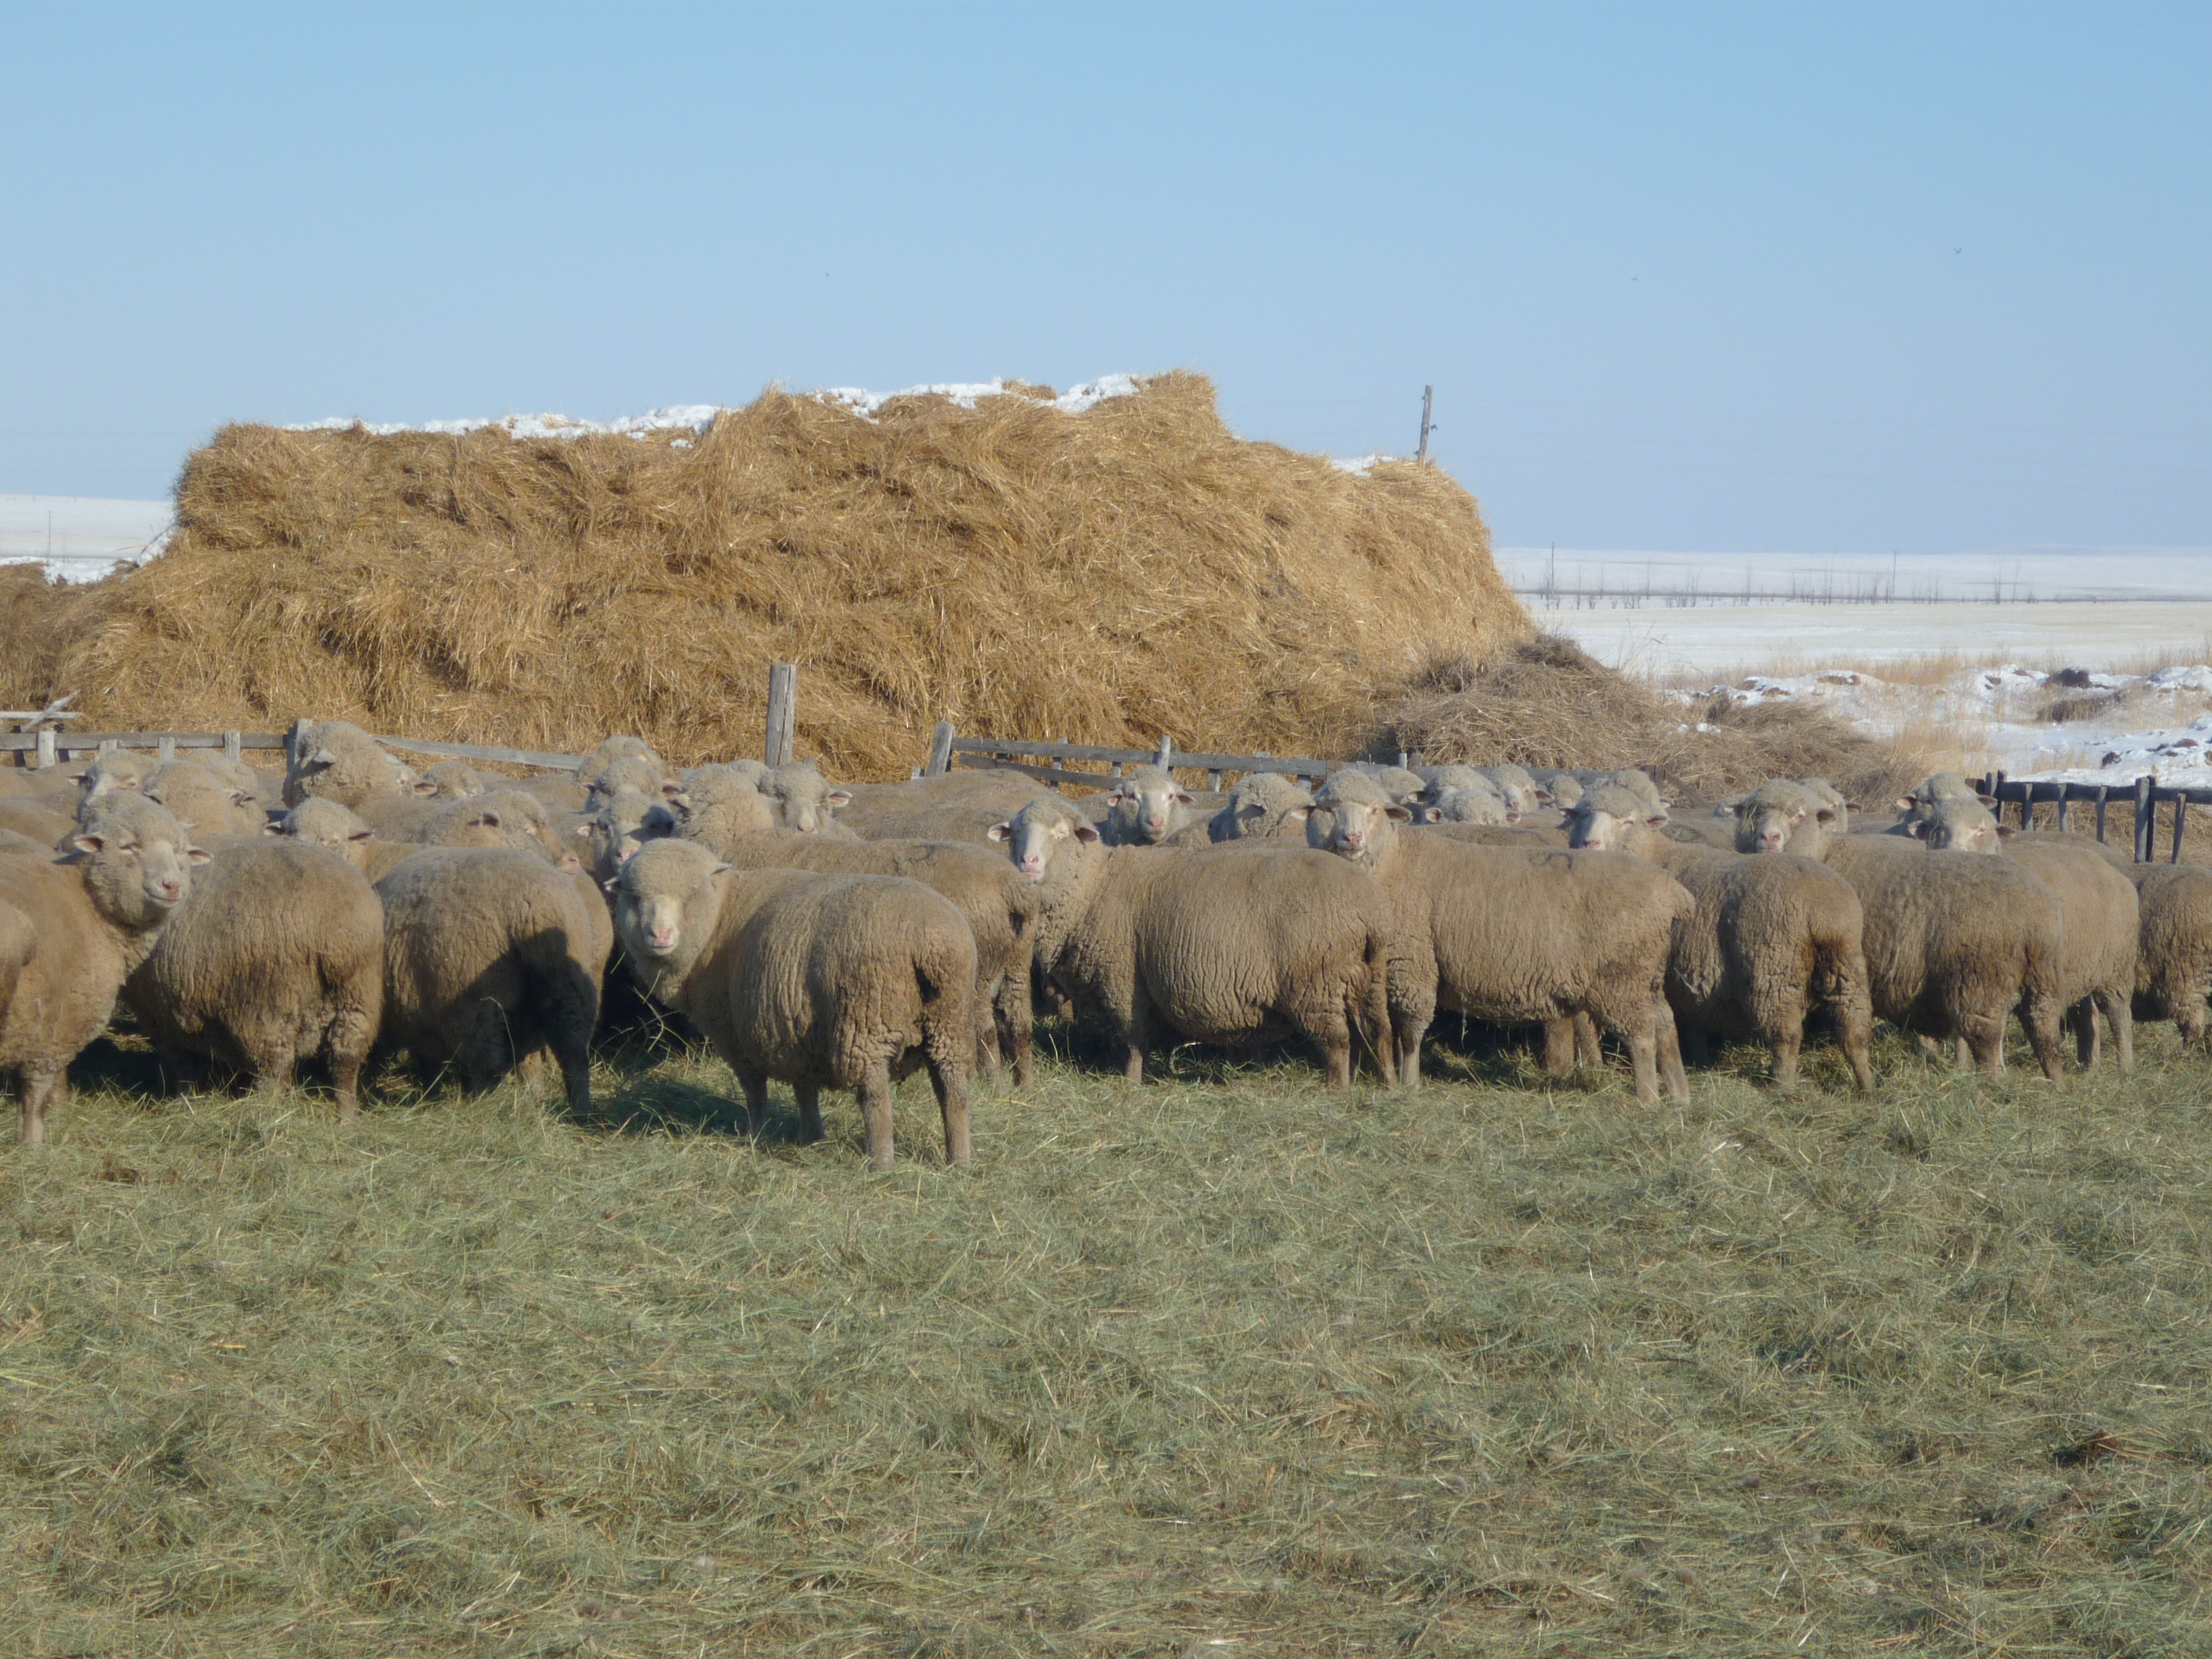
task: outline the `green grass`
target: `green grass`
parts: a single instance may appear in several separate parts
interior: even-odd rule
[[[616,1056],[597,1081],[627,1129],[580,1130],[525,1093],[386,1095],[342,1133],[325,1097],[149,1099],[116,1055],[58,1115],[48,1150],[0,1150],[0,1655],[635,1655],[2212,1653],[2212,1069],[2158,1030],[2134,1080],[1955,1080],[1886,1045],[1877,1100],[1839,1094],[1832,1051],[1808,1054],[1813,1089],[1778,1100],[1733,1068],[1697,1075],[1689,1108],[1638,1109],[1621,1076],[1547,1092],[1509,1054],[1434,1052],[1435,1087],[1331,1100],[1301,1058],[1235,1066],[1188,1050],[1143,1091],[1060,1060],[1030,1091],[978,1097],[974,1169],[947,1172],[925,1079],[900,1091],[898,1171],[867,1176],[851,1101],[828,1102],[831,1140],[796,1148],[787,1094],[762,1146],[720,1132],[728,1073],[696,1057]]]

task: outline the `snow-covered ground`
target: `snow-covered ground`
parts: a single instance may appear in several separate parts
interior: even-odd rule
[[[89,580],[108,574],[118,559],[138,560],[149,556],[172,523],[170,502],[31,495],[0,495],[0,563],[41,562],[52,574],[70,580]]]
[[[2059,665],[2106,666],[2143,657],[2185,655],[2212,660],[2212,596],[2194,599],[1983,605],[1951,603],[1845,605],[1796,603],[1681,608],[1548,609],[1530,602],[1529,611],[1541,628],[1569,635],[1607,665],[1661,678],[1698,672],[1730,676],[1786,661],[1808,667],[1836,665],[1866,669],[1942,653],[2016,658]]]
[[[1788,676],[1749,675],[1730,683],[1678,690],[1667,695],[1690,704],[1721,693],[1750,705],[1782,701],[1816,703],[1874,734],[1914,733],[1957,746],[1969,771],[2000,769],[2014,777],[2122,785],[2148,774],[2166,785],[2212,788],[2212,665],[2172,666],[2140,675],[2089,670],[2043,671],[2015,664],[1958,669],[1929,682],[1888,681],[1860,669],[1834,667]]]
[[[1680,609],[1794,602],[1826,605],[1903,602],[2004,605],[2060,601],[2212,600],[2212,548],[2032,547],[1930,554],[1743,554],[1615,551],[1514,547],[1495,550],[1500,572],[1532,607],[1546,614],[1627,610],[1646,615]]]

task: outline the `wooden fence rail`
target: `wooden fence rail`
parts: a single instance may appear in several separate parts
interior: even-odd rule
[[[1133,766],[1153,765],[1207,772],[1209,789],[1221,789],[1225,774],[1268,773],[1319,781],[1349,763],[1341,760],[1176,750],[1171,738],[1164,735],[1156,749],[1148,750],[1069,743],[958,736],[951,722],[940,720],[936,727],[927,760],[916,775],[940,776],[958,765],[1015,770],[1056,785],[1066,782],[1100,788]],[[1105,773],[1074,769],[1054,763],[1071,761],[1105,763],[1109,769]],[[1410,757],[1401,754],[1398,763],[1405,765]]]
[[[2212,806],[2212,789],[2159,786],[2152,776],[2139,776],[2130,786],[2027,780],[2011,781],[2000,770],[1978,781],[1979,790],[1996,800],[1996,814],[2002,823],[2007,804],[2018,804],[2021,828],[2033,828],[2035,806],[2047,803],[2055,805],[2055,828],[2063,832],[2069,828],[2069,808],[2076,802],[2093,804],[2095,809],[2095,836],[2100,843],[2106,840],[2106,812],[2112,801],[2125,802],[2134,808],[2134,861],[2148,864],[2155,855],[2157,808],[2171,804],[2172,810],[2168,862],[2179,863],[2188,807],[2192,805]]]

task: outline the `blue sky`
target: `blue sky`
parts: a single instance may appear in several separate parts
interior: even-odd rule
[[[1437,386],[1436,456],[1482,499],[1501,544],[1753,551],[1952,550],[2036,544],[2212,545],[2212,8],[2096,6],[933,7],[311,6],[105,9],[9,3],[0,21],[0,492],[162,495],[188,447],[225,419],[408,421],[548,410],[599,419],[679,402],[745,402],[768,383],[875,387],[1012,374],[1061,386],[1107,372],[1202,369],[1240,434],[1341,454],[1412,448],[1423,384]]]

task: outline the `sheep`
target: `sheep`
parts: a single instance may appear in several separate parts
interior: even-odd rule
[[[1552,804],[1551,792],[1526,769],[1516,764],[1506,763],[1480,768],[1480,772],[1504,793],[1510,806],[1525,818],[1534,815],[1540,807]]]
[[[837,823],[863,839],[953,840],[988,844],[988,831],[1034,799],[1059,798],[1028,775],[1002,768],[963,769],[894,785],[849,785],[850,802],[838,812]]]
[[[1574,773],[1559,769],[1528,768],[1529,774],[1548,793],[1551,804],[1564,811],[1570,809],[1581,797],[1584,787]]]
[[[268,832],[334,852],[361,869],[364,864],[363,849],[372,842],[374,833],[368,823],[351,811],[326,798],[312,797],[270,823]],[[419,847],[410,845],[408,851],[420,850]]]
[[[1526,824],[1512,825],[1430,820],[1414,822],[1413,830],[1423,835],[1474,845],[1568,849],[1568,834],[1564,829],[1547,829]]]
[[[539,772],[520,781],[514,787],[539,800],[550,814],[579,813],[586,809],[589,793],[572,772]]]
[[[967,925],[947,899],[915,882],[893,877],[824,875],[786,869],[736,871],[696,842],[666,839],[649,844],[625,865],[617,883],[616,928],[632,974],[646,992],[693,1019],[735,1074],[744,1094],[749,1127],[757,1137],[765,1126],[767,1084],[771,1078],[793,1085],[805,1139],[822,1139],[821,1088],[854,1091],[861,1110],[871,1167],[886,1172],[893,1165],[892,1083],[926,1062],[940,1106],[948,1164],[969,1163],[969,1071],[975,1036],[975,946]]]
[[[2063,1000],[2076,1036],[2078,1058],[2086,1069],[2097,1062],[2100,1048],[2095,1012],[2102,1011],[2112,1032],[2118,1065],[2124,1073],[2133,1069],[2132,1005],[2137,976],[2140,906],[2134,883],[2098,853],[2063,837],[2021,835],[1996,824],[1991,811],[1977,799],[1951,796],[1924,803],[1925,814],[1909,827],[1931,849],[2003,856],[2037,877],[2058,896],[2064,918]]]
[[[289,1087],[296,1061],[322,1053],[330,1064],[342,1121],[356,1116],[359,1072],[378,1034],[383,1000],[383,911],[370,884],[343,856],[301,840],[239,839],[219,846],[149,954],[126,981],[123,995],[150,1038],[166,1051],[206,1056],[253,1074],[265,1095]]]
[[[1127,773],[1101,798],[1104,813],[1098,822],[1102,838],[1108,846],[1156,845],[1193,822],[1194,797],[1177,784],[1167,769],[1156,766],[1140,766]]]
[[[80,785],[80,800],[76,819],[81,824],[92,821],[84,812],[84,804],[100,799],[117,790],[143,793],[143,784],[156,763],[143,753],[120,750],[104,750],[82,769],[66,774],[69,780]]]
[[[520,1060],[550,1046],[564,1077],[569,1110],[579,1118],[591,1114],[588,1045],[597,1017],[608,927],[603,905],[589,901],[570,877],[533,853],[507,848],[441,848],[419,849],[375,884],[385,913],[385,1040],[428,1063],[455,1062],[471,1093],[493,1087]]]
[[[1895,802],[1899,824],[1908,824],[1926,817],[1936,803],[1944,800],[1977,801],[1984,806],[1995,806],[1995,798],[1983,793],[1957,773],[1936,773]]]
[[[620,757],[602,766],[586,786],[586,810],[592,810],[625,789],[655,799],[671,799],[681,792],[684,786],[677,780],[667,776],[659,763],[632,757]]]
[[[821,873],[896,876],[918,881],[948,899],[963,916],[975,939],[977,965],[975,1013],[978,1059],[988,1075],[998,1075],[1002,1051],[1012,1055],[1016,1085],[1028,1087],[1034,1080],[1030,980],[1038,904],[1036,887],[1013,872],[1005,858],[991,848],[954,842],[850,841],[778,831],[743,837],[714,850],[735,869],[789,867]]]
[[[1379,891],[1337,861],[1295,847],[1216,847],[1185,851],[1104,847],[1097,830],[1061,801],[1035,801],[991,831],[1019,873],[1037,884],[1041,905],[1035,957],[1053,984],[1082,1012],[1105,1018],[1124,1051],[1127,1081],[1141,1084],[1146,1056],[1173,1030],[1197,1041],[1243,1047],[1298,1033],[1320,1048],[1331,1088],[1350,1088],[1354,1033],[1370,1042],[1385,1082],[1391,1081],[1385,975],[1389,939],[1388,908]]]
[[[145,795],[167,807],[179,821],[204,836],[260,835],[268,820],[265,811],[247,791],[230,786],[209,768],[184,762],[169,762],[155,766],[141,786]]]
[[[188,895],[192,869],[210,861],[165,808],[143,798],[118,804],[96,825],[75,836],[66,855],[57,861],[18,855],[0,859],[0,1070],[14,1085],[18,1107],[17,1139],[28,1146],[44,1141],[46,1113],[65,1077],[68,1062],[106,1028],[122,985],[156,945],[161,929]]]
[[[850,802],[849,792],[831,786],[811,761],[778,767],[759,781],[758,792],[771,805],[778,827],[804,834],[854,838],[854,832],[836,823],[831,814]]]
[[[1630,853],[1662,867],[1691,894],[1695,908],[1676,922],[1668,965],[1667,994],[1684,1046],[1697,1058],[1708,1032],[1753,1036],[1770,1049],[1777,1088],[1794,1086],[1805,1016],[1817,1005],[1830,1012],[1857,1085],[1866,1093],[1874,1088],[1869,1054],[1872,1014],[1863,944],[1863,907],[1849,883],[1824,865],[1790,854],[1760,860],[1698,843],[1686,845],[1664,837],[1665,819],[1630,790],[1607,785],[1585,794],[1572,811],[1572,848]]]
[[[1368,777],[1386,793],[1403,805],[1420,799],[1429,786],[1428,779],[1409,769],[1374,762],[1352,762],[1346,769],[1354,770]]]
[[[1314,803],[1310,792],[1293,778],[1277,773],[1256,772],[1242,778],[1231,791],[1228,803],[1206,822],[1208,837],[1212,842],[1284,839],[1304,842],[1304,815]]]
[[[1663,989],[1674,920],[1690,910],[1691,896],[1663,871],[1619,854],[1554,852],[1458,843],[1436,836],[1401,833],[1407,811],[1357,774],[1338,774],[1324,785],[1307,820],[1308,842],[1362,871],[1389,900],[1389,1001],[1401,1085],[1418,1088],[1421,1039],[1439,1006],[1492,1022],[1557,1024],[1583,1013],[1620,1034],[1629,1045],[1638,1099],[1656,1102],[1661,1072],[1674,1100],[1689,1098]]]
[[[1963,1038],[1975,1064],[1987,1075],[2002,1073],[2005,1016],[2015,1009],[2045,1076],[2055,1084],[2062,1078],[2058,1044],[2063,984],[2064,919],[2058,898],[2039,878],[2004,860],[1946,851],[1929,853],[1897,836],[1844,834],[1842,815],[1794,782],[1777,780],[1762,784],[1737,806],[1737,850],[1763,855],[1790,851],[1824,862],[1851,884],[1862,903],[1869,988],[1875,1016],[1926,1037]]]
[[[574,775],[579,784],[588,788],[605,768],[619,760],[632,759],[646,762],[659,777],[669,775],[667,765],[644,738],[632,735],[609,736],[582,757]]]
[[[412,794],[411,787],[403,781],[403,767],[359,726],[341,720],[301,724],[298,726],[283,791],[283,805],[295,807],[311,794],[328,797],[356,811],[373,797]]]
[[[748,759],[740,759],[683,769],[680,775],[681,788],[687,793],[697,787],[724,780],[742,781],[743,787],[757,791],[761,781],[771,769],[763,762]]]
[[[228,789],[242,792],[263,811],[281,805],[283,778],[229,757],[222,750],[214,748],[180,749],[176,760],[209,772]]]
[[[447,800],[474,798],[490,792],[491,784],[464,761],[457,758],[449,758],[437,762],[423,773],[421,781],[433,787],[429,799]]]
[[[1843,794],[1825,779],[1808,777],[1798,780],[1800,784],[1812,797],[1827,805],[1838,815],[1838,821],[1844,833],[1850,832],[1850,814],[1852,808]]]
[[[647,842],[678,834],[680,824],[671,805],[633,790],[621,790],[570,828],[569,835],[581,842],[587,866],[599,882],[611,881],[623,864]]]
[[[26,798],[0,799],[0,830],[9,830],[50,848],[60,848],[77,828],[89,828],[91,823],[74,824],[59,812]],[[79,807],[94,823],[117,804],[140,798],[129,791],[95,799],[89,805]]]
[[[740,773],[726,772],[705,777],[674,799],[680,815],[677,833],[720,854],[740,839],[779,829],[778,803],[766,796]]]
[[[2147,864],[2130,868],[2140,902],[2139,952],[2133,1012],[2136,1018],[2172,1018],[2185,1044],[2193,1044],[2206,1037],[2208,996],[2212,996],[2212,868],[2197,865]]]
[[[1413,806],[1411,822],[1421,824],[1467,823],[1504,827],[1516,824],[1522,816],[1506,795],[1492,781],[1478,775],[1474,783],[1443,789],[1432,802]]]

